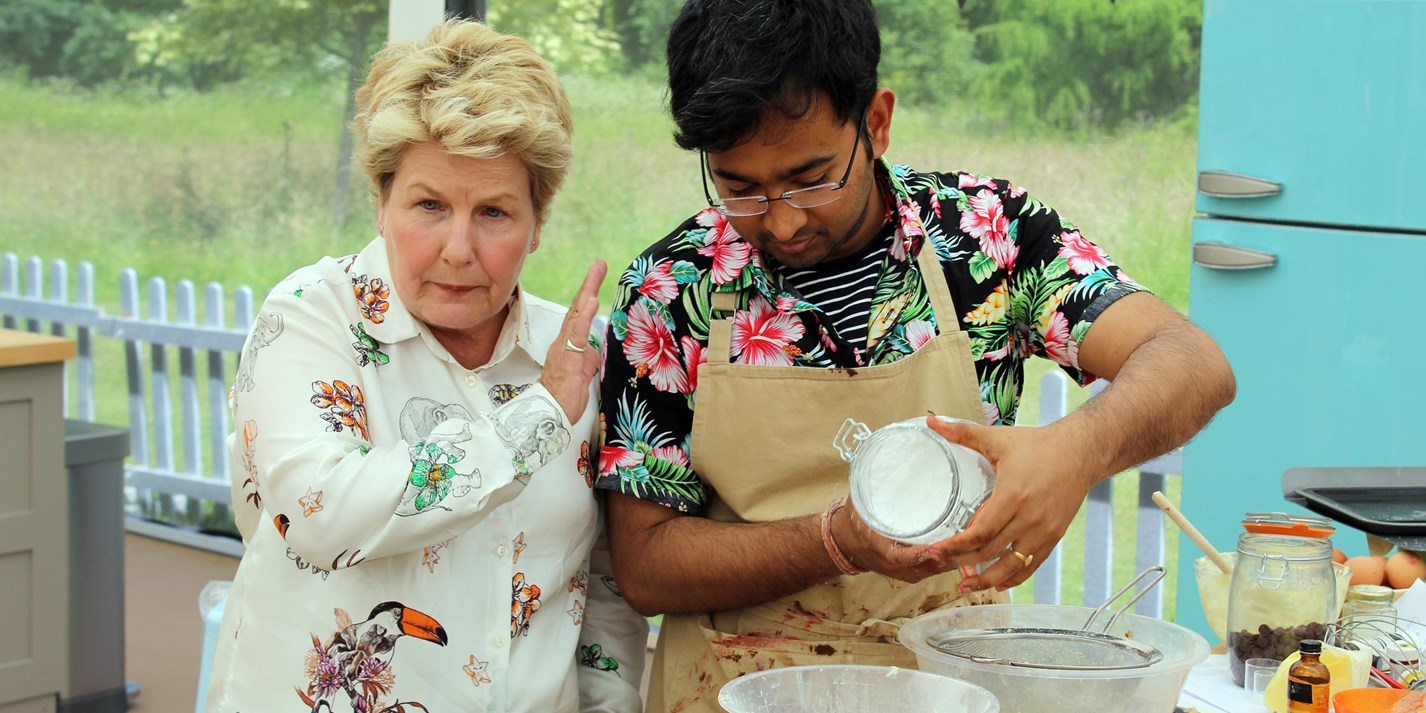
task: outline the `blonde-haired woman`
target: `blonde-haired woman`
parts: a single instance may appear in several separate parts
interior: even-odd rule
[[[357,157],[373,184],[379,236],[353,257],[329,258],[299,269],[277,286],[261,309],[234,386],[233,502],[246,549],[228,602],[207,702],[208,711],[259,713],[286,711],[636,711],[647,624],[617,596],[604,550],[592,549],[601,527],[590,462],[597,425],[591,383],[600,357],[588,335],[606,266],[592,265],[569,311],[520,290],[519,277],[565,175],[571,154],[571,110],[555,73],[525,42],[471,22],[449,21],[422,42],[388,46],[376,57],[358,94]]]

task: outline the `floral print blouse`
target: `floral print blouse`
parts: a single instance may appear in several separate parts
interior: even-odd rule
[[[648,624],[618,596],[600,535],[601,514],[591,486],[596,401],[571,423],[539,380],[544,354],[560,332],[565,309],[522,292],[515,297],[489,365],[465,370],[403,306],[391,283],[384,242],[377,238],[356,256],[323,260],[288,277],[268,296],[244,349],[233,389],[233,508],[246,548],[225,611],[206,709],[220,713],[298,711],[636,711]]]
[[[711,294],[734,291],[739,306],[732,315],[731,357],[734,364],[837,368],[887,364],[914,352],[939,332],[914,257],[924,244],[937,252],[976,362],[986,424],[1013,424],[1023,384],[1023,361],[1034,355],[1050,359],[1083,385],[1096,378],[1079,369],[1078,348],[1096,316],[1118,298],[1142,289],[1072,224],[1010,182],[970,173],[920,173],[906,166],[880,162],[877,170],[897,234],[882,262],[869,314],[869,334],[865,352],[843,341],[818,307],[802,298],[714,208],[703,210],[635,259],[619,278],[610,323],[602,388],[602,443],[596,487],[647,499],[692,514],[702,514],[708,489],[690,466],[690,445],[699,364],[706,362],[709,322],[729,316],[711,312]]]

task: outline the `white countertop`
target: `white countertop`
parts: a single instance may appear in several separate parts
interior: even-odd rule
[[[1201,713],[1264,713],[1271,710],[1262,703],[1262,698],[1234,684],[1225,654],[1215,654],[1191,670],[1178,704],[1182,708],[1195,708]]]

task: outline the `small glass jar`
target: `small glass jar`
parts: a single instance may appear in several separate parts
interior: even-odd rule
[[[977,451],[948,441],[926,425],[924,416],[893,423],[873,431],[864,424],[847,418],[833,441],[842,458],[850,463],[849,485],[852,505],[860,516],[876,533],[909,544],[926,544],[941,541],[963,530],[994,489],[995,473],[990,463]],[[945,422],[968,422],[938,415]]]
[[[1341,627],[1345,630],[1356,627],[1377,629],[1381,635],[1388,636],[1397,629],[1397,612],[1394,602],[1394,591],[1386,586],[1361,584],[1350,586],[1347,592],[1340,621]]]
[[[1234,682],[1243,686],[1245,659],[1269,658],[1281,661],[1298,649],[1301,639],[1323,639],[1336,606],[1335,581],[1331,558],[1332,547],[1325,539],[1250,533],[1240,535],[1234,570],[1230,585],[1227,624],[1227,651]]]
[[[1398,645],[1398,613],[1394,603],[1394,591],[1386,586],[1362,584],[1349,587],[1338,624],[1338,635],[1340,640],[1367,647],[1379,655],[1374,665],[1393,674],[1397,664],[1407,664],[1409,654],[1414,654],[1414,647],[1408,646],[1408,650],[1402,651]]]

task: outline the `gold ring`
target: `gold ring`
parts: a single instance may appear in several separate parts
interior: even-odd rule
[[[1027,567],[1031,565],[1034,560],[1034,555],[1032,554],[1027,555],[1020,552],[1011,547],[1010,546],[1009,552],[1022,562],[1022,566]]]
[[[564,344],[564,349],[571,352],[582,353],[586,351],[586,348],[575,345],[571,339],[567,338]]]

